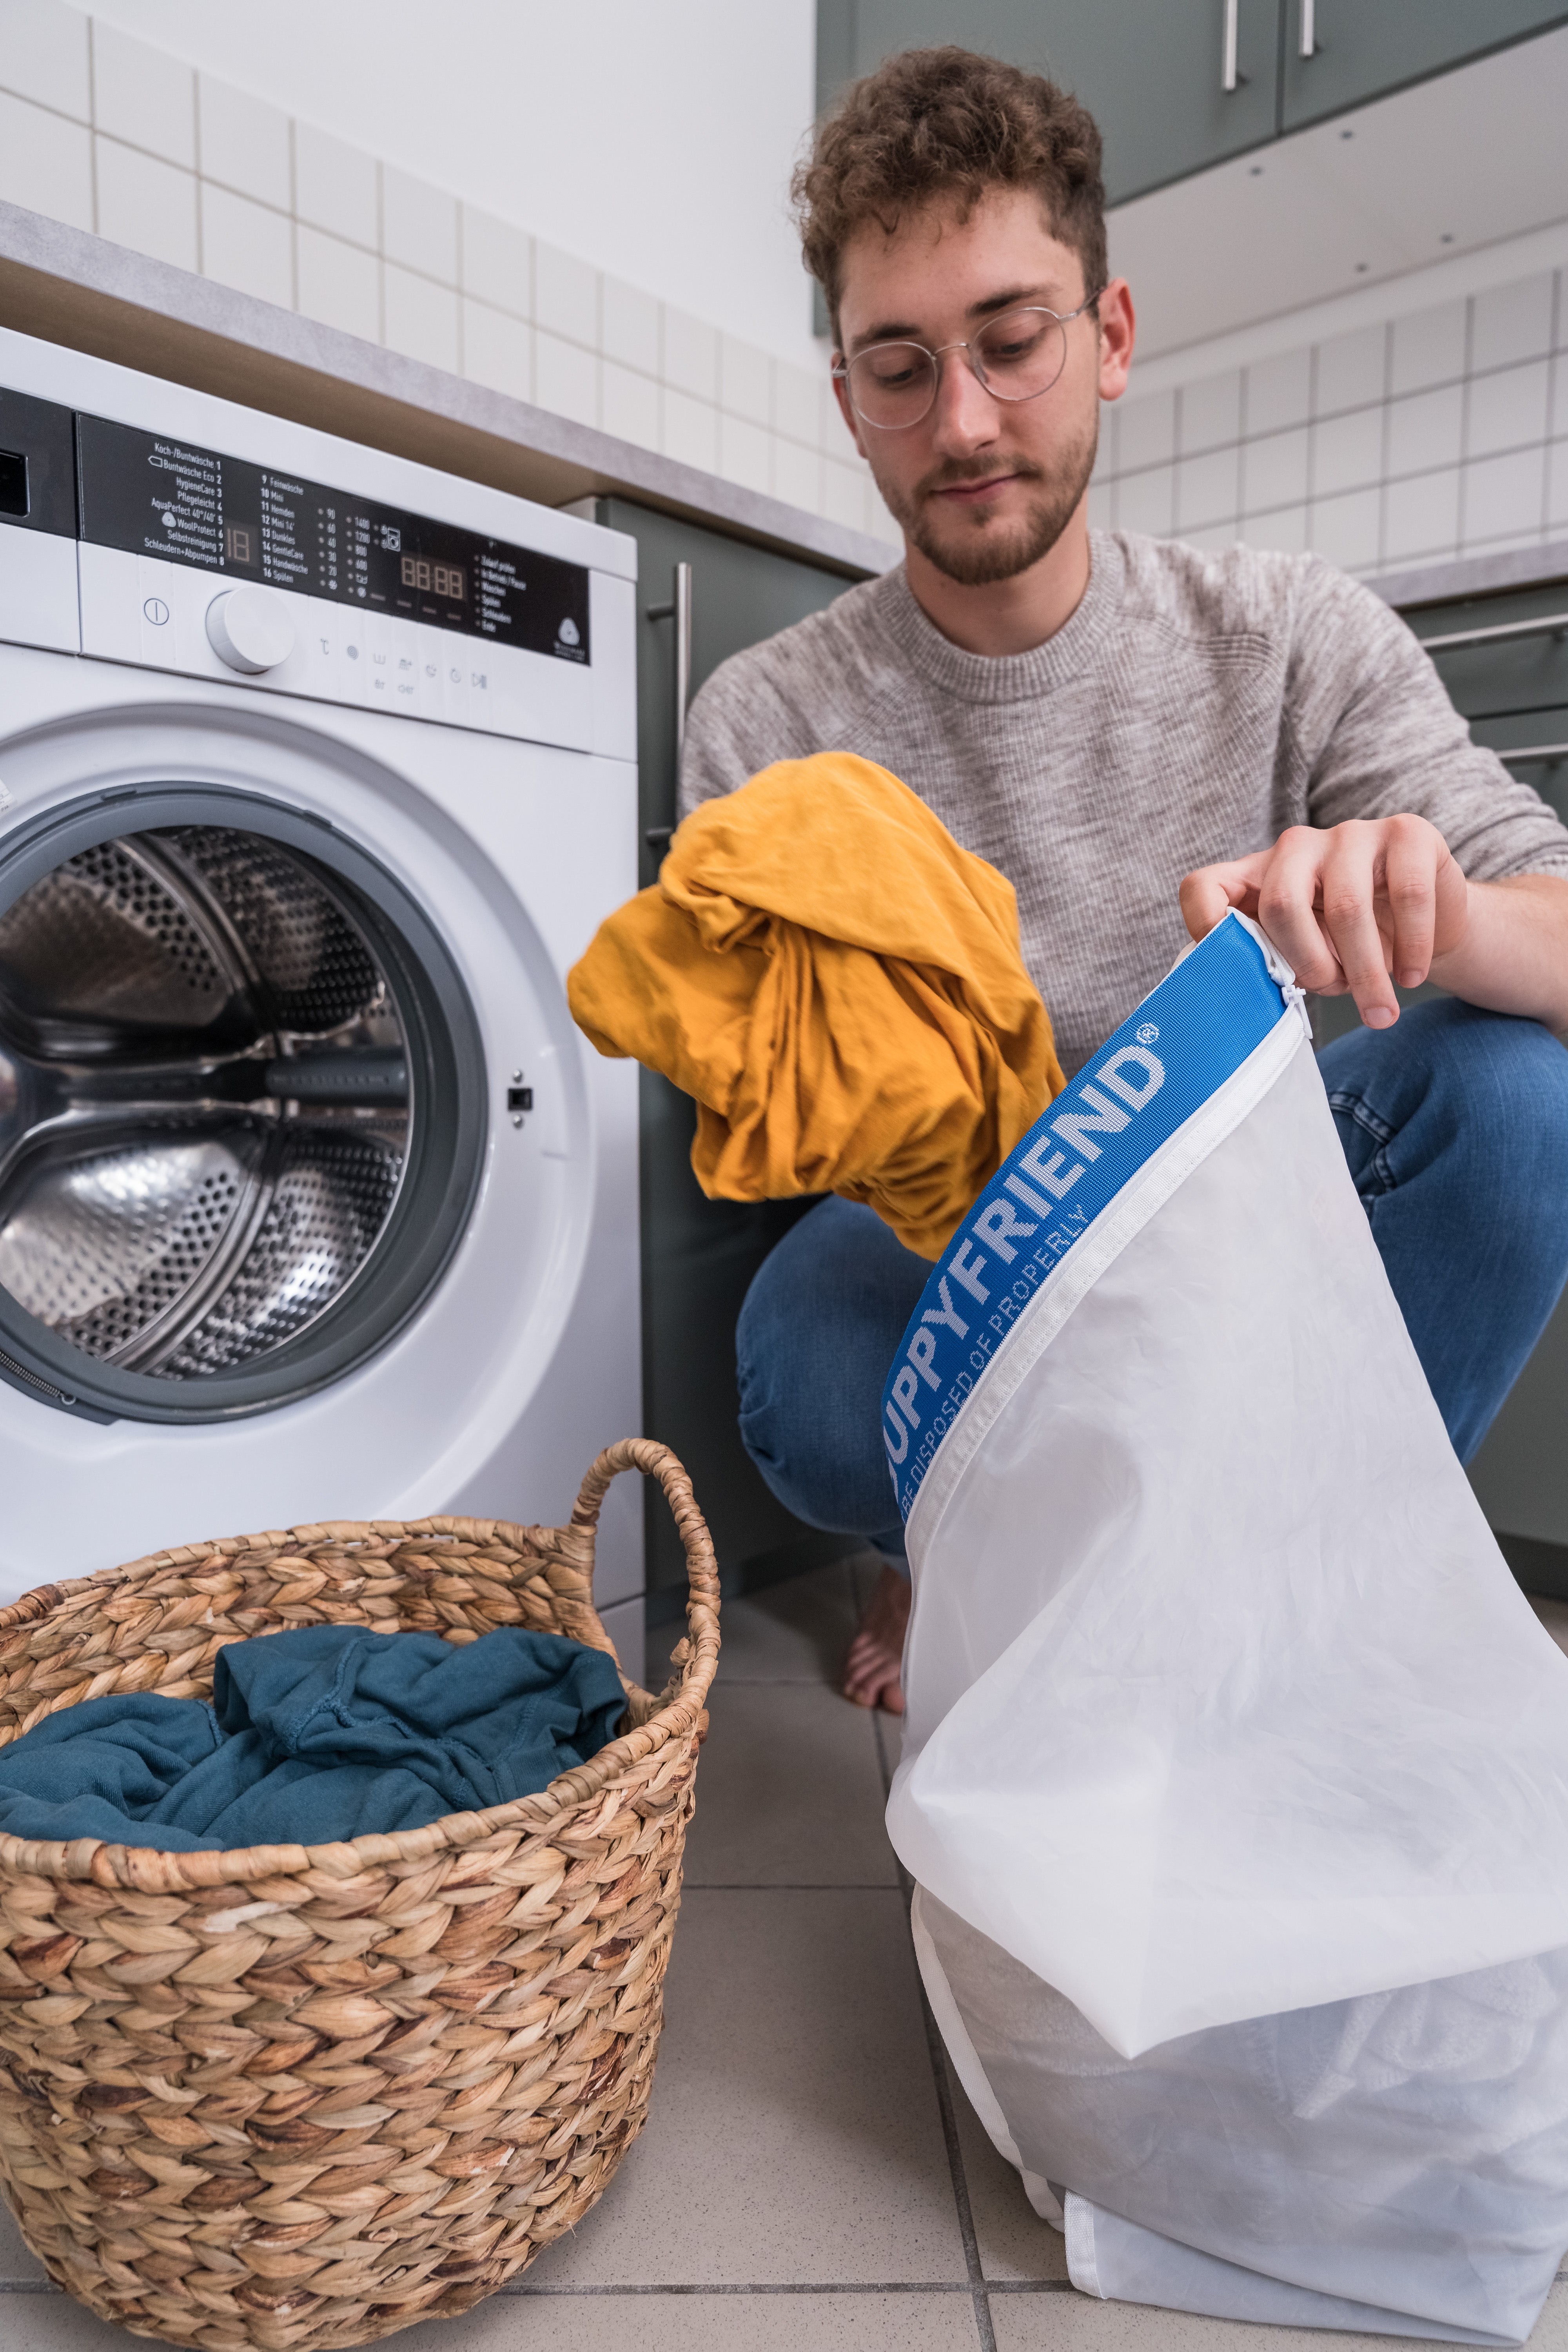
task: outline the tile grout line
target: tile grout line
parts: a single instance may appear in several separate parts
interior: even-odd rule
[[[923,1979],[912,1952],[912,1930],[910,1957],[949,2168],[981,2352],[998,2352],[984,2265],[981,2258],[946,2063],[946,2051],[928,2000]],[[873,1729],[886,1797],[890,1791],[891,1769],[882,1709],[873,1710]],[[907,1918],[914,1883],[900,1860],[897,1865]]]
[[[931,2281],[925,2282],[768,2282],[737,2283],[695,2282],[608,2284],[574,2284],[504,2286],[496,2292],[508,2299],[623,2297],[667,2295],[680,2296],[898,2295],[901,2294],[968,2296],[973,2291],[968,2282]],[[1053,2294],[1074,2291],[1066,2279],[992,2283],[987,2291],[993,2294]]]

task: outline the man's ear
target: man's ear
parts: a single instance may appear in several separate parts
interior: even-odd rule
[[[1113,278],[1100,295],[1097,308],[1100,394],[1103,400],[1115,400],[1125,391],[1135,341],[1135,317],[1130,289],[1125,278]]]
[[[842,416],[850,433],[858,453],[868,461],[868,453],[862,439],[858,421],[848,396],[847,382],[836,372],[844,365],[844,354],[836,347],[832,353],[830,364],[835,371],[832,380],[835,395]]]

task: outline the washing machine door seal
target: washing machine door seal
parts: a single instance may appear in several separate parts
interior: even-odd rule
[[[465,1230],[479,1186],[487,1131],[485,1070],[478,1022],[451,952],[410,893],[365,849],[324,820],[261,794],[226,786],[151,782],[86,794],[13,830],[0,845],[0,1378],[46,1403],[95,1419],[207,1423],[285,1406],[343,1378],[406,1326],[439,1280]]]

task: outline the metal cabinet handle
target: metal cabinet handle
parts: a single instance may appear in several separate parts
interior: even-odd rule
[[[1235,92],[1241,79],[1238,72],[1238,16],[1239,0],[1225,0],[1222,44],[1222,91],[1227,94]]]
[[[1315,36],[1315,0],[1300,0],[1300,57],[1304,59],[1310,59],[1317,53]]]
[[[689,697],[692,635],[692,564],[684,562],[672,566],[672,594],[669,602],[647,607],[647,617],[651,621],[673,618],[675,625],[675,752],[678,774],[683,746],[687,707]]]

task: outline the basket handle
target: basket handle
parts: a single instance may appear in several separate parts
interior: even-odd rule
[[[637,1470],[659,1481],[685,1549],[689,1587],[687,1609],[688,1641],[678,1646],[673,1662],[682,1668],[682,1687],[697,1680],[699,1702],[713,1677],[719,1651],[720,1580],[710,1535],[683,1465],[670,1449],[651,1439],[630,1438],[605,1447],[586,1472],[570,1523],[591,1535],[596,1527],[604,1496],[614,1477],[626,1469]]]

